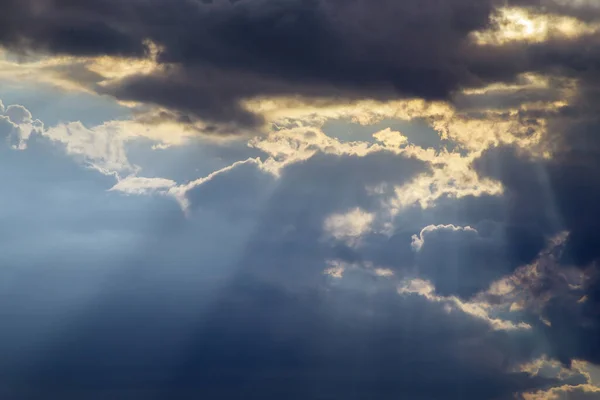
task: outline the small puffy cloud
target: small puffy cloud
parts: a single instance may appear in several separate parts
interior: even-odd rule
[[[328,266],[323,273],[331,277],[336,279],[340,279],[342,278],[347,267],[346,266],[343,262],[335,261],[330,261]]]
[[[388,278],[394,276],[394,271],[388,268],[376,268],[374,271],[377,276],[384,277]]]
[[[22,149],[26,148],[28,140],[32,133],[42,134],[44,128],[42,122],[38,120],[34,120],[30,111],[22,105],[10,105],[5,108],[3,104],[0,108],[0,119],[4,119],[4,121],[0,123],[0,135],[5,136],[11,145],[16,149]]]
[[[408,144],[408,140],[401,132],[393,131],[389,128],[386,129],[378,132],[372,135],[376,140],[384,144],[385,146],[395,148]]]
[[[374,215],[358,208],[356,208],[345,213],[329,215],[324,222],[323,227],[325,234],[337,240],[343,241],[351,245],[357,245],[360,237],[370,229],[374,219]]]
[[[420,279],[412,279],[406,281],[398,287],[398,293],[403,294],[418,294],[422,296],[427,297],[431,295],[435,292],[435,288],[431,282]]]

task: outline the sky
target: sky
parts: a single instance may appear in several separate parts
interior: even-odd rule
[[[0,397],[13,400],[297,399],[302,400],[600,400],[600,2],[589,0],[0,0],[0,319]]]

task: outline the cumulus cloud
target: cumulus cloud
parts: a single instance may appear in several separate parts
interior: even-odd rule
[[[356,242],[360,236],[367,232],[374,218],[374,216],[357,208],[346,213],[329,215],[325,220],[323,228],[327,235],[329,235],[335,239],[345,241],[351,245],[356,244]]]
[[[374,134],[373,133],[373,137],[380,142],[389,147],[398,147],[404,145],[408,143],[408,139],[399,132],[392,131],[389,127],[386,129],[381,131]]]
[[[502,235],[506,232],[501,228],[499,233],[497,227],[486,227],[489,231],[482,234],[476,229],[469,227],[458,227],[451,225],[445,225],[435,226],[431,225],[422,229],[419,235],[414,235],[412,241],[412,247],[416,254],[416,263],[418,273],[432,280],[438,292],[445,295],[452,294],[469,297],[488,287],[491,283],[504,275],[508,275],[518,266],[528,261],[513,255],[509,244]],[[521,237],[521,241],[527,238]]]
[[[0,136],[3,136],[14,148],[23,149],[27,146],[27,141],[32,133],[41,133],[43,130],[43,124],[41,121],[33,119],[31,113],[26,108],[21,105],[10,105],[6,107],[2,104],[0,104]]]
[[[32,122],[32,114],[24,107],[20,105],[9,105],[4,111],[4,115],[8,117],[15,124],[19,125]]]

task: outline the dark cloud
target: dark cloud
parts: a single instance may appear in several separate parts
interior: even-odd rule
[[[199,209],[216,209],[225,210],[228,216],[235,219],[246,217],[255,218],[257,214],[261,213],[265,204],[269,199],[276,186],[275,177],[270,173],[261,169],[260,165],[252,159],[243,163],[239,163],[232,168],[214,175],[205,182],[187,191],[186,196],[192,210]]]
[[[284,2],[266,1],[215,1],[210,4],[181,7],[173,5],[167,15],[159,17],[160,22],[148,27],[150,37],[165,48],[158,59],[175,66],[159,73],[131,78],[108,90],[122,99],[137,99],[184,112],[192,116],[219,122],[232,120],[241,125],[258,125],[261,121],[240,107],[239,100],[260,95],[294,95],[357,98],[365,97],[390,98],[399,95],[432,98],[444,98],[467,78],[468,72],[453,59],[459,55],[462,43],[469,31],[485,26],[491,6],[487,3],[468,0],[455,0],[451,2],[430,1],[430,3],[379,1],[376,5],[361,1],[344,2],[336,1],[292,0]]]
[[[510,147],[490,149],[480,159],[475,162],[475,166],[482,175],[500,180],[506,188],[510,206],[508,210],[509,218],[515,221],[526,221],[548,235],[553,235],[563,230],[568,231],[566,261],[581,265],[585,265],[597,258],[600,254],[596,245],[599,218],[597,205],[600,195],[596,188],[600,182],[600,167],[592,152],[570,151],[566,153],[560,153],[550,159],[537,159]]]
[[[549,237],[563,231],[569,232],[557,255],[561,265],[577,265],[589,279],[588,283],[555,297],[545,306],[542,314],[551,326],[539,322],[539,327],[554,346],[554,355],[567,364],[574,358],[587,360],[596,363],[600,363],[600,349],[596,338],[600,332],[598,276],[597,264],[600,257],[599,224],[600,179],[597,152],[597,140],[578,124],[566,125],[564,133],[572,141],[565,140],[565,145],[559,146],[551,159],[540,159],[513,148],[495,148],[486,152],[483,157],[475,162],[475,166],[482,175],[500,180],[506,188],[505,196],[509,205],[507,212],[510,220],[526,223],[536,228],[539,233]],[[581,139],[580,144],[572,140],[577,138]],[[587,129],[597,129],[589,125]],[[551,131],[550,138],[554,137]]]
[[[253,76],[249,78],[240,75],[224,73],[216,69],[194,68],[193,72],[178,68],[174,68],[165,73],[157,73],[150,75],[130,77],[111,86],[98,89],[103,93],[111,94],[122,100],[131,100],[145,102],[177,111],[173,114],[159,116],[158,120],[175,120],[179,122],[190,123],[197,122],[199,118],[224,124],[232,123],[247,126],[256,126],[262,123],[260,117],[244,109],[238,102],[239,98],[246,95],[250,97],[261,92],[260,87],[268,94],[268,88],[255,81]]]
[[[546,103],[560,100],[564,95],[559,89],[555,87],[540,89],[522,89],[518,90],[510,89],[506,89],[492,90],[482,94],[472,94],[468,95],[462,94],[455,96],[454,103],[458,110],[472,112],[478,110],[482,111],[501,110],[519,108],[524,104],[537,102]]]
[[[151,300],[149,288],[141,287],[134,293],[114,291],[92,310],[88,310],[49,343],[43,357],[26,381],[24,392],[34,399],[54,393],[66,399],[112,392],[124,398],[144,398],[139,393],[153,393],[155,398],[189,398],[201,394],[215,398],[291,398],[295,399],[340,398],[360,399],[369,396],[385,399],[407,394],[416,399],[460,399],[466,396],[484,399],[509,398],[515,392],[545,388],[553,385],[555,381],[507,371],[503,365],[511,353],[518,354],[511,337],[491,332],[487,324],[465,314],[445,312],[442,306],[417,296],[402,297],[382,287],[376,295],[342,291],[289,293],[267,285],[259,284],[246,277],[221,290],[218,301],[207,307],[197,296],[193,307],[177,311],[178,301]],[[165,295],[176,289],[166,287]]]
[[[0,43],[14,50],[23,51],[29,49],[72,55],[111,55],[141,57],[147,52],[146,39],[160,46],[159,62],[170,66],[160,72],[131,77],[106,90],[119,98],[143,101],[175,110],[192,118],[201,118],[215,122],[233,121],[242,125],[258,125],[261,120],[241,108],[239,100],[259,95],[280,94],[343,97],[347,98],[413,96],[434,99],[446,98],[454,89],[477,83],[464,59],[469,32],[487,27],[494,1],[464,0],[390,1],[288,0],[284,1],[256,0],[202,2],[189,0],[166,1],[162,0],[140,1],[89,0],[78,2],[66,0],[23,1],[5,0],[2,5]]]
[[[480,231],[470,227],[456,227],[452,225],[429,226],[413,237],[413,249],[416,253],[417,274],[431,280],[435,285],[437,292],[443,295],[457,295],[467,298],[487,288],[493,282],[513,272],[515,268],[535,258],[538,250],[544,245],[544,237],[516,228],[508,228],[503,225],[491,223],[481,224]],[[521,252],[520,248],[526,248],[528,253]]]
[[[154,0],[88,0],[77,2],[69,0],[3,0],[0,21],[0,44],[17,51],[33,50],[82,56],[107,55],[145,57],[148,40],[159,46],[158,61],[164,68],[148,74],[130,77],[107,88],[95,85],[98,76],[78,70],[74,79],[85,79],[98,90],[125,100],[138,100],[172,110],[182,118],[247,126],[261,125],[261,119],[240,106],[240,100],[262,95],[296,95],[352,99],[410,97],[430,99],[447,99],[459,89],[497,81],[514,81],[523,71],[582,77],[598,64],[598,53],[590,50],[597,42],[596,36],[568,39],[553,39],[545,43],[478,46],[471,42],[470,33],[491,26],[490,17],[502,2],[494,0],[401,0],[350,0],[242,0],[238,1]],[[593,6],[571,7],[561,3],[520,0],[510,3],[572,15],[588,20],[600,13]],[[546,99],[552,93],[533,93],[527,97]],[[521,102],[524,97],[513,95],[502,103]]]
[[[333,213],[343,213],[358,207],[367,211],[372,211],[380,207],[381,200],[392,193],[377,196],[369,193],[368,188],[384,182],[401,185],[408,182],[420,173],[429,173],[431,167],[423,161],[380,150],[362,157],[353,155],[335,155],[318,153],[309,159],[286,167],[271,197],[248,249],[249,255],[245,261],[246,268],[253,269],[267,281],[285,285],[299,282],[309,286],[313,285],[326,266],[325,262],[329,259],[341,258],[350,261],[361,259],[360,253],[341,243],[331,243],[324,240],[324,220]]]
[[[441,196],[431,207],[423,208],[417,204],[404,209],[394,218],[392,235],[371,232],[364,235],[359,255],[361,259],[395,269],[402,276],[411,276],[429,280],[435,284],[438,293],[468,298],[482,290],[486,290],[492,282],[510,274],[518,267],[535,261],[547,243],[548,236],[533,221],[512,219],[510,213],[511,199],[502,196],[482,194],[478,196],[471,195],[458,198],[451,196]]]
[[[589,361],[597,365],[600,364],[600,345],[597,338],[600,333],[600,287],[597,270],[589,283],[580,288],[572,289],[561,296],[557,296],[547,303],[542,314],[551,325],[541,325],[540,330],[545,334],[546,338],[552,345],[552,355],[567,365],[571,365],[571,360],[578,359]]]
[[[94,0],[80,3],[68,0],[49,0],[35,1],[3,0],[0,5],[3,11],[0,21],[0,42],[19,53],[28,49],[46,51],[60,54],[97,55],[143,56],[145,49],[140,36],[133,35],[130,27],[132,6],[134,2],[118,6],[118,2],[112,1]]]

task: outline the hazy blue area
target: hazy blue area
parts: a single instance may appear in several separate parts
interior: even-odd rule
[[[80,121],[88,127],[101,124],[109,120],[129,118],[131,114],[129,109],[116,103],[112,97],[102,96],[81,92],[65,91],[49,85],[33,84],[16,85],[3,82],[0,85],[0,97],[5,105],[16,104],[24,105],[30,110],[34,117],[43,121],[46,126],[53,126],[62,122]]]

